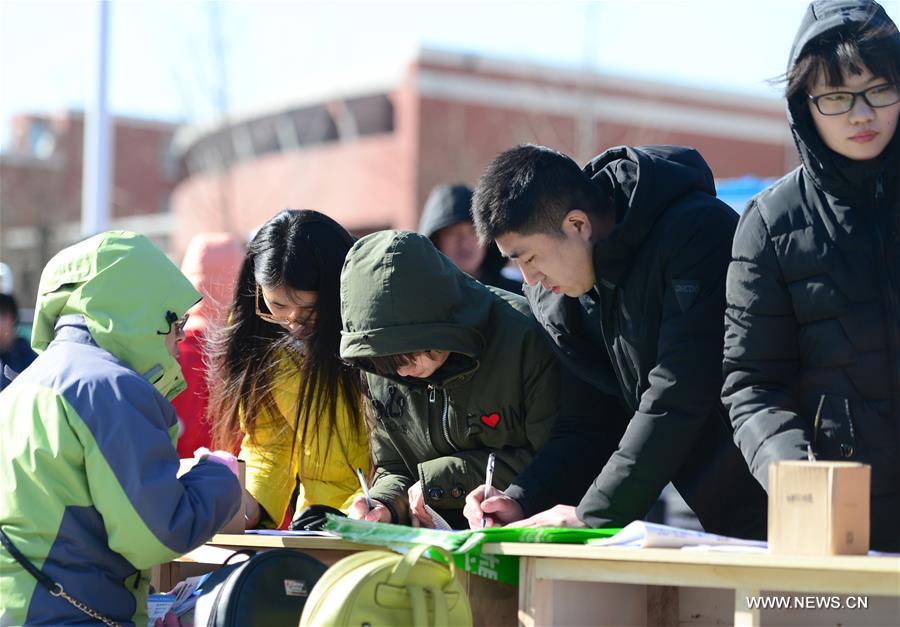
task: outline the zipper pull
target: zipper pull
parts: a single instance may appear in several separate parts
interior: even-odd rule
[[[875,182],[875,200],[880,202],[884,197],[884,189],[883,174],[879,173],[877,176]]]
[[[429,394],[428,395],[429,403],[435,403],[436,397],[436,390],[435,386],[431,385],[428,385]]]

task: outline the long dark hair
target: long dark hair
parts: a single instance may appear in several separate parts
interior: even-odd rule
[[[301,455],[300,471],[302,476],[302,456],[307,435],[318,432],[320,421],[325,420],[330,426],[323,459],[327,457],[333,437],[346,452],[349,438],[336,429],[339,395],[347,406],[353,435],[358,436],[364,427],[359,375],[339,359],[340,328],[339,283],[342,264],[355,239],[331,218],[315,211],[285,209],[261,227],[250,243],[238,277],[234,299],[229,309],[227,326],[210,342],[210,385],[209,414],[213,419],[214,442],[218,446],[231,449],[243,431],[254,441],[258,415],[263,412],[271,416],[278,416],[273,390],[287,358],[297,370],[298,401],[293,421],[292,453],[299,442]],[[264,321],[256,315],[257,285],[269,288],[282,286],[291,289],[317,292],[314,329],[302,343],[279,325]]]

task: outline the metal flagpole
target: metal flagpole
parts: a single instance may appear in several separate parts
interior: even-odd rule
[[[110,192],[112,177],[113,128],[110,119],[108,101],[109,63],[109,24],[111,5],[110,0],[99,0],[99,11],[96,64],[94,74],[94,88],[85,110],[82,188],[82,216],[81,231],[83,236],[89,236],[108,229],[110,216]]]

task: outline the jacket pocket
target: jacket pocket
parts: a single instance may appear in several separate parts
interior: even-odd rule
[[[844,460],[858,457],[858,445],[849,400],[845,397],[833,395],[825,395],[821,413],[817,426],[814,422],[813,448],[818,458],[828,460]]]

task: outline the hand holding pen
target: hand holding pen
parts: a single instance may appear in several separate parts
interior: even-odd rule
[[[348,509],[348,517],[352,519],[368,520],[374,522],[391,522],[392,516],[390,510],[380,502],[372,499],[363,473],[361,469],[357,468],[356,473],[363,495],[355,500]]]
[[[491,490],[495,463],[495,454],[491,452],[488,458],[486,470],[486,475],[483,499],[489,498]],[[482,517],[481,523],[481,527],[485,528],[487,520],[487,517]]]
[[[492,453],[488,461],[485,485],[476,487],[466,496],[463,513],[469,524],[470,528],[474,529],[487,527],[490,518],[490,526],[503,526],[521,520],[525,517],[522,507],[515,499],[498,490],[492,486],[493,473],[495,461]]]
[[[361,468],[357,467],[356,472],[357,476],[367,505],[370,510],[374,508],[373,502],[371,498],[365,478]]]

